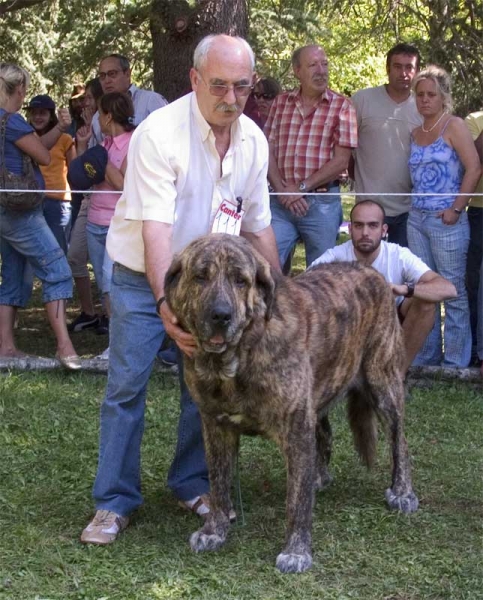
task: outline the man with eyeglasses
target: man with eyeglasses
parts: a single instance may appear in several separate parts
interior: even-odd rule
[[[168,104],[167,100],[160,94],[153,91],[139,88],[131,82],[131,72],[129,60],[126,57],[119,54],[111,54],[103,59],[99,65],[98,77],[104,94],[114,92],[130,93],[133,102],[135,114],[134,117],[134,124],[137,125],[143,121],[147,116],[157,109],[162,107]],[[92,137],[89,145],[94,145],[102,142],[103,136],[101,132],[99,121],[99,112],[94,115],[92,122]]]
[[[329,248],[334,247],[342,217],[342,210],[339,192],[339,176],[347,169],[352,150],[357,146],[357,127],[355,111],[349,100],[328,88],[328,60],[324,50],[315,44],[297,49],[292,56],[292,65],[295,77],[300,81],[300,89],[278,95],[274,101],[264,128],[270,148],[269,180],[277,196],[271,200],[272,224],[276,237],[281,265],[285,263],[299,237],[304,241],[307,266]]]
[[[245,40],[224,35],[212,35],[203,39],[196,48],[190,76],[193,92],[150,115],[134,132],[129,149],[124,191],[117,205],[107,238],[107,250],[114,261],[111,294],[110,354],[107,389],[101,412],[100,455],[94,491],[97,513],[81,535],[81,542],[102,545],[113,543],[128,523],[130,514],[142,504],[140,477],[140,452],[147,384],[164,329],[177,344],[181,394],[181,406],[176,453],[168,475],[168,485],[182,506],[203,518],[209,511],[209,485],[198,410],[191,399],[183,378],[182,353],[192,356],[196,350],[194,338],[179,327],[164,298],[164,278],[174,254],[198,237],[212,231],[222,231],[245,236],[276,270],[280,268],[272,228],[267,183],[268,145],[262,131],[242,112],[252,88],[254,73],[254,54]]]

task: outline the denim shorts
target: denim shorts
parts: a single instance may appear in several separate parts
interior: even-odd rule
[[[29,300],[32,288],[32,271],[42,281],[42,299],[43,303],[72,297],[72,275],[65,255],[47,224],[42,212],[42,206],[32,211],[15,213],[0,206],[0,243],[1,267],[0,304],[12,306],[25,307]]]

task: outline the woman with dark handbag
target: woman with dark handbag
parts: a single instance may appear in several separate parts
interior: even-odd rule
[[[65,300],[72,297],[72,276],[65,255],[47,224],[42,212],[41,195],[34,188],[43,189],[43,181],[37,164],[49,165],[50,159],[49,149],[60,136],[60,132],[52,130],[39,139],[33,129],[18,112],[23,104],[30,77],[24,69],[9,63],[0,63],[0,245],[1,267],[0,304],[0,357],[25,357],[16,347],[13,334],[15,318],[18,307],[25,307],[30,297],[30,278],[24,276],[29,263],[42,283],[42,297],[45,304],[48,318],[57,342],[56,356],[65,368],[76,370],[82,366],[69,337],[66,325]]]

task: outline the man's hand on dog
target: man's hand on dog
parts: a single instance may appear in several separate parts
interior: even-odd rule
[[[191,358],[196,350],[196,343],[194,337],[190,334],[186,332],[178,325],[178,321],[176,317],[172,312],[166,302],[162,302],[160,309],[160,314],[167,334],[178,346],[182,352]]]

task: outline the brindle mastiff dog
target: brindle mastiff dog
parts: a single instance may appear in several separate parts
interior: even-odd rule
[[[165,291],[168,303],[183,328],[194,335],[198,347],[193,359],[184,357],[184,376],[201,414],[211,489],[211,511],[203,526],[191,536],[190,543],[194,551],[215,550],[225,542],[229,526],[230,492],[234,458],[238,448],[240,434],[261,434],[276,441],[284,455],[287,468],[287,529],[285,545],[275,563],[281,572],[302,572],[311,567],[311,528],[314,492],[331,482],[328,467],[331,450],[331,434],[328,412],[340,396],[347,395],[349,419],[358,452],[366,464],[371,465],[375,449],[378,417],[387,427],[392,448],[393,468],[391,487],[385,492],[389,508],[408,513],[418,510],[418,500],[412,489],[407,446],[403,431],[404,391],[400,362],[404,349],[393,296],[383,277],[371,268],[345,263],[322,265],[291,279],[270,271],[269,264],[243,238],[222,234],[212,234],[198,239],[175,257],[165,279]]]

